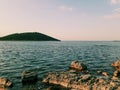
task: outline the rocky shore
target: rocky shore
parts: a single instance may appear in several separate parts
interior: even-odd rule
[[[110,65],[116,70],[113,73],[112,78],[110,74],[110,77],[107,72],[100,71],[94,72],[97,73],[101,76],[99,77],[94,75],[89,72],[87,67],[88,66],[83,63],[78,61],[72,61],[69,67],[69,70],[63,71],[54,72],[50,72],[43,76],[42,83],[47,85],[49,87],[46,89],[37,89],[33,88],[28,90],[120,90],[120,60],[118,60],[114,62]],[[26,85],[33,84],[39,80],[37,72],[31,71],[23,71],[21,74],[21,81],[23,85],[28,84]],[[9,79],[5,78],[0,78],[0,90],[8,90],[5,88],[10,88],[14,85],[13,84]]]
[[[116,60],[118,61],[112,63],[111,66],[113,66],[115,68],[115,72],[114,70],[113,74],[111,78],[107,73],[108,72],[104,72],[100,71],[94,73],[97,73],[101,75],[101,77],[97,77],[93,75],[92,76],[88,70],[86,65],[78,61],[75,61],[71,62],[70,66],[68,67],[71,68],[67,71],[51,72],[47,73],[44,77],[42,81],[43,83],[53,85],[57,85],[65,88],[69,90],[120,90],[120,60]],[[55,88],[51,87],[46,90],[58,90],[62,90],[58,88],[59,89],[53,89]]]

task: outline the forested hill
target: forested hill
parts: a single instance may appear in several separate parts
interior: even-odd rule
[[[0,40],[3,41],[61,41],[59,40],[44,34],[36,32],[28,32],[26,33],[18,33],[12,34],[2,37],[0,37]]]

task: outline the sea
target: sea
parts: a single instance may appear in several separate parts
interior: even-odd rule
[[[43,76],[49,72],[62,71],[68,70],[69,68],[70,63],[74,60],[77,60],[86,64],[90,73],[97,76],[97,73],[95,73],[99,70],[104,71],[108,73],[108,75],[112,76],[113,74],[114,69],[115,68],[111,67],[111,63],[119,59],[120,59],[120,42],[108,41],[0,41],[0,77],[4,77],[9,79],[9,80],[13,82],[13,87],[6,90],[42,90],[48,86],[44,85],[42,82],[41,83]],[[21,79],[21,74],[23,70],[28,70],[33,71],[38,73],[38,77],[39,79],[36,83],[25,85],[22,84]]]

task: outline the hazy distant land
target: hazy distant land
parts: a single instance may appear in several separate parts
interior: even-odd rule
[[[0,40],[3,41],[61,41],[57,39],[44,34],[36,32],[27,32],[25,33],[19,33],[11,34],[6,36],[0,37]]]

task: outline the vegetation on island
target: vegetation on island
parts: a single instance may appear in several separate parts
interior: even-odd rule
[[[12,34],[2,37],[0,37],[0,40],[3,41],[61,41],[59,40],[44,34],[36,32],[27,32],[25,33],[18,33]]]

